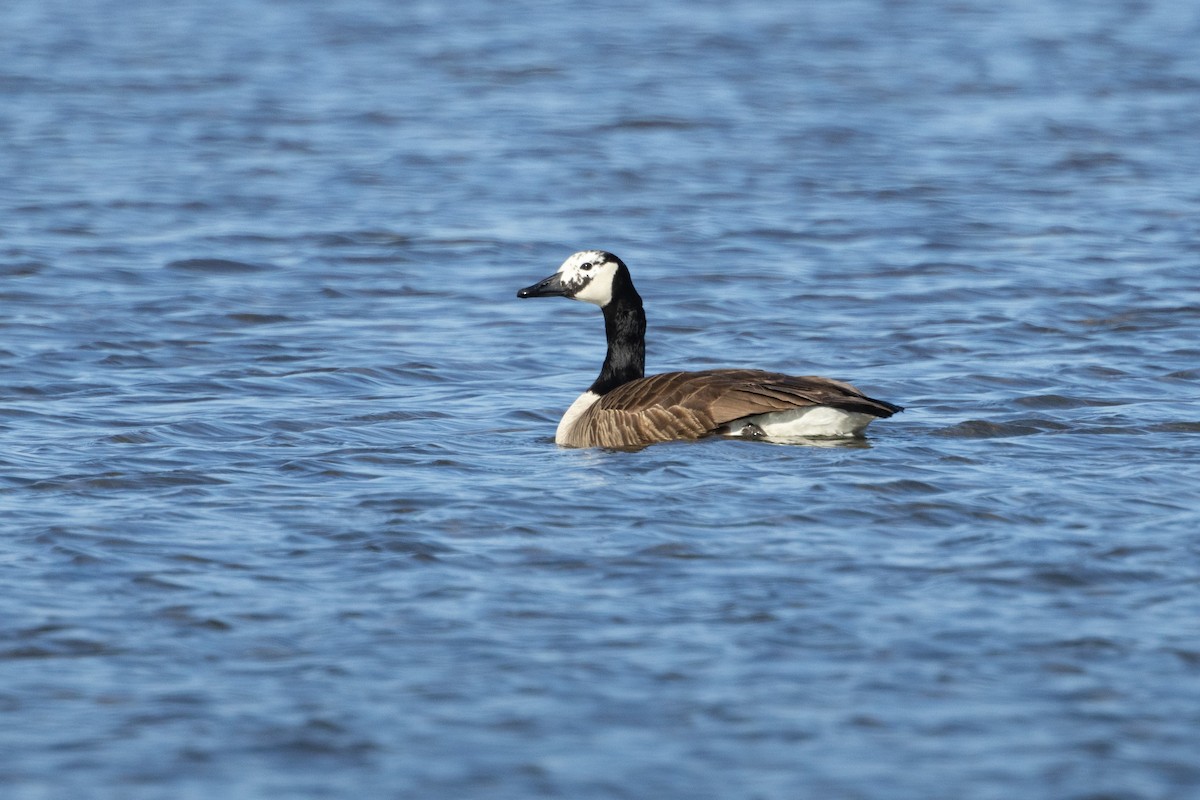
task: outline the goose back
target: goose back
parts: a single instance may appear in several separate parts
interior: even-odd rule
[[[863,416],[864,422],[876,417],[889,417],[901,407],[868,397],[848,383],[815,376],[794,376],[752,369],[719,369],[695,372],[670,372],[630,381],[602,395],[560,429],[555,439],[559,444],[576,447],[632,448],[674,439],[696,439],[716,434],[734,422],[759,415],[823,406]]]

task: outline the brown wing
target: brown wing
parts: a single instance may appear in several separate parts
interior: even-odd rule
[[[868,398],[850,384],[826,378],[808,376],[800,377],[747,369],[724,369],[696,372],[665,373],[629,382],[606,394],[585,412],[572,428],[569,445],[585,447],[634,447],[661,441],[698,438],[712,434],[724,424],[751,415],[818,405],[829,406],[880,417],[889,417],[901,408],[892,404]]]

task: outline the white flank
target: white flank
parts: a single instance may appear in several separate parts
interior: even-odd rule
[[[813,406],[747,417],[730,425],[734,432],[740,430],[738,423],[757,425],[768,438],[809,437],[843,437],[858,436],[875,417],[868,414],[846,411],[827,406]]]
[[[556,431],[555,440],[556,444],[565,444],[568,432],[582,414],[599,399],[601,395],[588,391],[578,397],[566,411],[561,419]]]

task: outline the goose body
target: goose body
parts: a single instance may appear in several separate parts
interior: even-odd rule
[[[771,439],[860,436],[871,420],[893,416],[902,407],[868,397],[848,383],[815,376],[794,376],[752,369],[720,369],[690,372],[668,372],[644,378],[645,314],[626,265],[611,252],[591,250],[572,254],[554,274],[518,292],[518,297],[562,296],[599,305],[604,313],[608,350],[598,379],[568,409],[557,427],[555,442],[566,447],[635,448],[658,442],[718,435]]]

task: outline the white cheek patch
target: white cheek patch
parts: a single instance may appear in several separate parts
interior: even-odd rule
[[[612,282],[615,271],[615,264],[604,264],[591,275],[584,278],[578,290],[573,290],[573,299],[592,303],[602,307],[608,304],[612,299]]]
[[[612,282],[616,272],[616,264],[610,261],[607,253],[597,250],[587,250],[574,253],[563,262],[558,272],[560,283],[567,297],[603,307],[612,300]],[[587,264],[588,270],[582,269]]]

